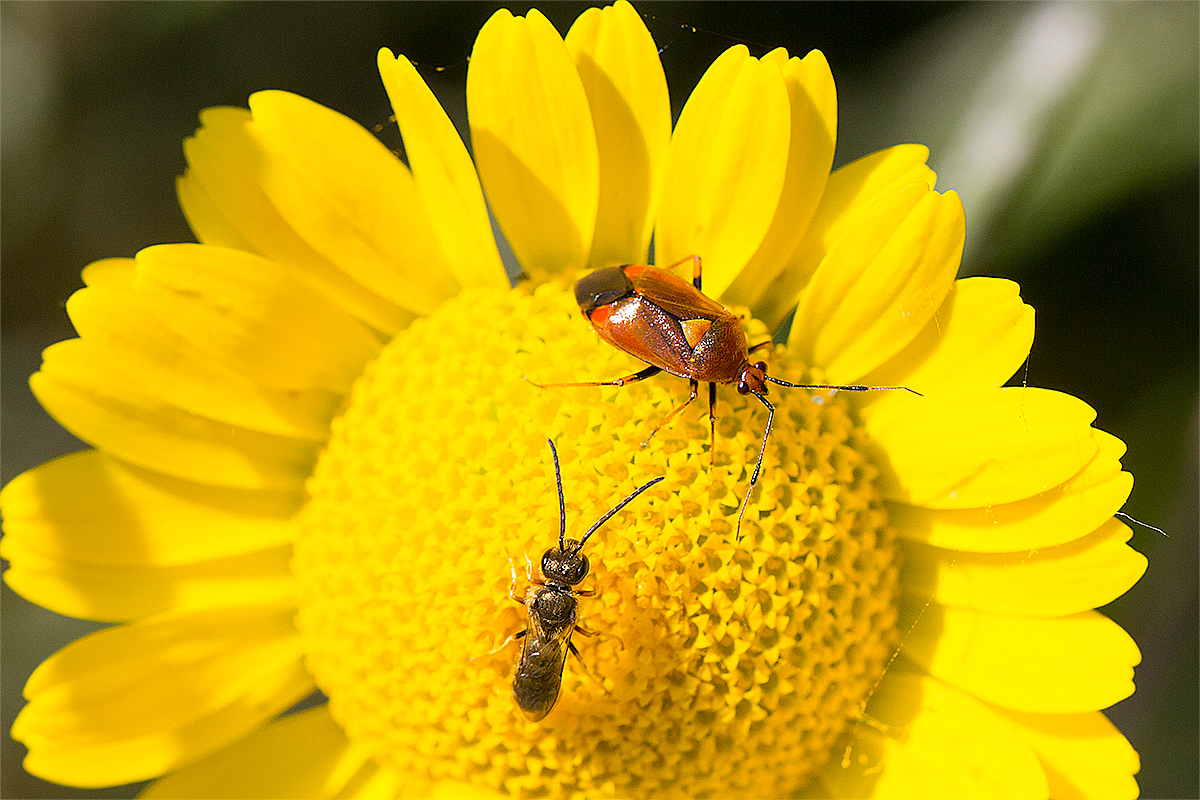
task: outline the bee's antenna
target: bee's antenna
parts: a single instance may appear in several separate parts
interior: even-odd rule
[[[562,485],[559,461],[553,441],[548,438],[547,441],[550,447],[552,453],[555,470],[560,513],[560,550],[565,550],[565,503]]]
[[[616,506],[603,515],[586,533],[579,542],[572,552],[577,553],[581,551],[583,545],[592,534],[605,522],[615,514],[636,498],[643,492],[660,481],[664,480],[664,476],[660,476],[641,486],[623,500]]]

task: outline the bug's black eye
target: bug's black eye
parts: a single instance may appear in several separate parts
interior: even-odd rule
[[[597,308],[610,304],[634,292],[633,285],[620,267],[610,267],[596,270],[580,278],[575,285],[576,300],[584,314],[588,315]]]

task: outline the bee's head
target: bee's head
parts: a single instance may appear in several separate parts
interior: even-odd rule
[[[572,587],[582,581],[588,574],[590,567],[588,558],[580,551],[580,543],[574,540],[566,540],[563,547],[553,547],[544,552],[541,562],[541,571],[546,582],[564,584]]]

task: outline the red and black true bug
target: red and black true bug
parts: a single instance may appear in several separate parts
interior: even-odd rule
[[[768,409],[768,417],[756,465],[745,497],[740,506],[737,527],[738,539],[745,509],[761,471],[762,462],[774,415],[774,407],[766,398],[768,382],[793,388],[862,391],[904,389],[919,395],[908,387],[788,383],[768,376],[766,362],[750,363],[749,354],[772,345],[769,340],[749,347],[739,317],[702,293],[702,264],[700,256],[694,254],[664,269],[647,265],[627,265],[597,269],[577,281],[574,294],[585,317],[604,341],[652,365],[631,375],[607,381],[536,384],[540,388],[579,386],[623,386],[652,376],[664,371],[690,381],[689,399],[673,410],[659,427],[666,424],[695,399],[700,381],[709,383],[710,448],[715,448],[715,417],[716,385],[734,383],[739,394],[752,394]],[[691,260],[694,269],[691,285],[669,271]]]

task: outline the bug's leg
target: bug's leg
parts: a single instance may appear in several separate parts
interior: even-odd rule
[[[665,267],[660,268],[672,273],[678,267],[690,261],[693,263],[693,275],[692,280],[694,287],[698,290],[702,290],[701,281],[702,265],[701,256],[694,254],[685,257]]]
[[[716,393],[717,383],[709,382],[709,407],[710,429],[710,468],[715,467],[715,413]]]
[[[767,443],[773,420],[774,412],[774,407],[760,392],[751,392],[768,408],[768,418],[765,428],[763,438],[755,468],[744,499],[739,510],[735,541],[740,541],[740,532],[744,514],[755,485],[759,477]]]
[[[671,411],[668,415],[651,433],[641,445],[643,448],[647,447],[655,435],[662,429],[677,415],[687,407],[690,403],[696,399],[698,392],[698,381],[694,379],[690,379],[690,389],[689,398],[683,403]]]
[[[771,340],[767,340],[753,346],[749,347],[747,353],[750,354],[754,353],[762,349],[773,349],[775,343]]]
[[[608,381],[571,382],[540,384],[531,380],[527,376],[522,376],[524,380],[539,388],[583,387],[594,386],[623,386],[640,381],[658,374],[662,369],[658,367],[651,366],[634,374]]]

